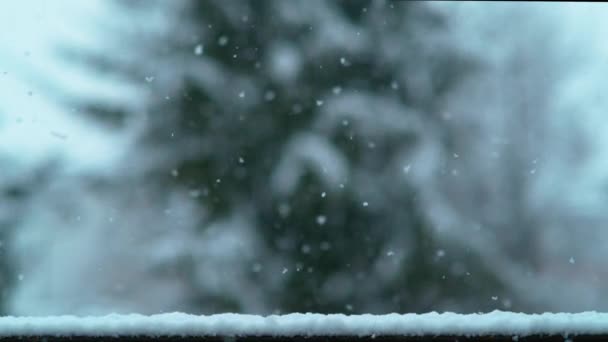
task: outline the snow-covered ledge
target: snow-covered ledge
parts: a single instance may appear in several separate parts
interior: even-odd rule
[[[608,335],[608,313],[589,312],[573,314],[564,313],[524,314],[495,311],[485,314],[430,313],[422,314],[353,315],[292,314],[272,316],[263,316],[232,314],[221,314],[206,316],[199,316],[180,313],[169,313],[146,316],[137,314],[123,315],[114,314],[96,317],[57,316],[51,317],[0,317],[0,337],[32,336],[200,336],[234,337],[239,336],[326,336],[374,337],[391,336],[509,336],[515,339],[530,336],[554,335],[558,336],[595,335]]]

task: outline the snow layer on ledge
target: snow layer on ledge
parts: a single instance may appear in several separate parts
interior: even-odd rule
[[[608,334],[608,313],[589,312],[573,314],[565,313],[525,314],[495,311],[485,314],[429,313],[425,314],[350,315],[294,314],[266,316],[231,314],[221,314],[206,316],[199,316],[180,313],[170,313],[147,316],[136,314],[124,315],[114,314],[97,317],[58,316],[48,317],[0,317],[0,336],[33,335],[62,336],[61,335],[105,336],[128,335],[218,335],[223,336],[246,335],[346,335],[354,336],[375,335],[512,335],[523,336],[537,334],[575,335],[580,334]]]

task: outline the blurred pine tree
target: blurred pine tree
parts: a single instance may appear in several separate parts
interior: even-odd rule
[[[170,27],[167,34],[125,35],[132,58],[90,56],[96,66],[130,77],[148,88],[147,112],[139,143],[143,154],[153,151],[157,157],[144,167],[146,178],[161,188],[184,189],[209,213],[200,224],[201,233],[214,222],[239,211],[247,217],[263,240],[266,258],[252,265],[248,276],[253,285],[280,284],[263,291],[267,300],[278,312],[416,312],[447,309],[462,311],[492,309],[497,305],[485,299],[504,290],[495,270],[488,269],[470,249],[436,240],[428,216],[418,203],[419,186],[410,178],[408,159],[430,130],[438,131],[439,144],[449,150],[450,138],[435,110],[452,87],[474,71],[477,63],[440,38],[440,33],[450,29],[442,17],[423,2],[394,1],[236,1],[210,0],[168,5],[165,15]],[[193,284],[193,298],[201,312],[242,311],[238,299],[222,293],[211,296]],[[89,112],[108,123],[119,124],[128,120],[131,113],[102,104],[88,104]],[[128,3],[134,13],[145,10],[145,4]]]

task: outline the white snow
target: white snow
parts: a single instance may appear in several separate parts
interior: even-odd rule
[[[310,133],[303,133],[294,136],[288,144],[282,158],[273,175],[271,181],[273,186],[276,191],[282,194],[288,194],[294,192],[305,171],[310,170],[320,177],[324,184],[328,188],[332,188],[342,181],[348,178],[348,161],[340,151],[325,137],[321,135]]]
[[[302,57],[296,46],[288,43],[276,43],[270,50],[268,63],[271,76],[276,80],[280,82],[292,82],[296,79],[300,72],[303,64]]]
[[[223,46],[227,45],[227,44],[229,40],[230,39],[226,36],[223,36],[219,37],[218,41],[218,45]]]
[[[526,314],[496,311],[485,314],[429,313],[425,314],[352,315],[334,314],[329,315],[317,314],[295,314],[264,316],[233,314],[220,314],[208,316],[199,316],[180,313],[169,313],[147,316],[136,314],[122,315],[114,314],[96,317],[57,316],[45,317],[0,317],[0,336],[19,335],[80,335],[85,336],[108,335],[209,335],[233,336],[238,335],[347,335],[352,336],[377,335],[460,335],[465,336],[488,335],[509,335],[522,336],[538,334],[556,334],[567,335],[608,333],[608,313],[587,312],[574,314],[562,313]]]
[[[316,220],[317,224],[321,226],[325,224],[327,220],[327,217],[323,215],[318,215],[316,218]]]
[[[77,48],[81,51],[92,52],[101,47],[107,49],[106,42],[91,24],[90,18],[99,18],[107,14],[111,6],[100,1],[90,1],[85,4],[72,1],[61,0],[52,5],[28,0],[12,3],[3,3],[0,9],[0,45],[4,47],[0,53],[0,88],[3,96],[0,105],[0,154],[7,164],[2,166],[3,182],[8,178],[7,173],[18,174],[23,173],[53,158],[64,161],[65,168],[69,171],[112,170],[109,165],[120,158],[129,139],[119,132],[106,130],[91,126],[78,111],[77,106],[67,106],[64,96],[83,100],[93,98],[99,101],[108,101],[121,108],[134,109],[131,99],[143,95],[139,91],[110,77],[104,77],[79,67],[77,63],[65,61],[59,51]]]

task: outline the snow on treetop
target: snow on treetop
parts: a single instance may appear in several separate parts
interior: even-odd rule
[[[220,314],[208,316],[199,316],[180,313],[168,313],[149,316],[137,314],[122,315],[116,314],[97,317],[58,316],[50,317],[0,317],[0,336],[44,335],[48,336],[69,335],[89,336],[104,335],[208,335],[234,336],[239,335],[269,335],[273,336],[288,335],[347,335],[351,336],[388,335],[511,335],[523,336],[538,334],[600,334],[608,333],[608,313],[589,312],[573,314],[565,313],[525,314],[496,311],[484,314],[429,313],[425,314],[351,315],[333,314],[329,315],[317,314],[295,314],[264,316],[233,314]]]

